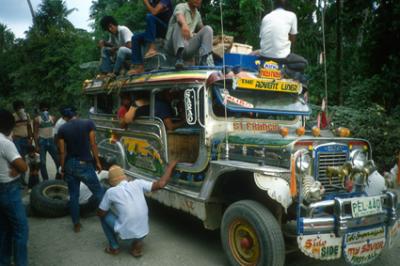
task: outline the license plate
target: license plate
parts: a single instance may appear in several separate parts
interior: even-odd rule
[[[352,216],[355,218],[367,216],[380,213],[382,212],[382,205],[381,198],[379,197],[367,197],[363,198],[356,198],[351,200],[351,202]]]

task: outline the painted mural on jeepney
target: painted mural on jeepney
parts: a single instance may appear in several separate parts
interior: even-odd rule
[[[125,149],[128,163],[132,166],[144,169],[152,172],[160,176],[163,172],[163,165],[164,163],[158,151],[161,148],[153,146],[149,140],[143,138],[131,137],[121,137],[120,141],[123,145]]]
[[[348,233],[344,236],[344,253],[346,261],[354,265],[366,264],[373,261],[380,255],[383,250],[385,246],[386,238],[386,231],[384,226],[370,229]]]
[[[396,243],[400,237],[400,220],[397,220],[392,227],[389,228],[388,237],[388,242],[389,248],[393,247],[394,243]]]

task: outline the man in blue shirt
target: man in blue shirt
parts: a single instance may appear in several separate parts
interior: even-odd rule
[[[70,200],[70,211],[75,233],[79,232],[81,227],[79,220],[79,189],[81,181],[86,184],[95,197],[98,202],[100,202],[104,193],[103,189],[100,184],[94,168],[93,160],[98,171],[101,171],[101,165],[98,155],[98,151],[95,138],[95,126],[92,120],[81,119],[77,118],[73,108],[63,108],[62,115],[67,122],[58,131],[61,172],[68,185]],[[65,156],[65,149],[67,155]]]
[[[166,34],[170,17],[171,17],[173,10],[171,0],[143,0],[149,13],[146,16],[146,31],[136,34],[132,38],[132,63],[135,67],[128,72],[129,75],[141,73],[144,71],[144,64],[142,54],[142,48],[147,42],[148,46],[148,50],[144,56],[144,58],[151,57],[157,54],[155,42],[155,38],[164,38]]]

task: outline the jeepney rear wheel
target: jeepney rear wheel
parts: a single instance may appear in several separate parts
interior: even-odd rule
[[[223,216],[221,228],[221,238],[223,247],[231,265],[252,266],[283,266],[285,259],[285,247],[282,232],[280,226],[275,218],[267,208],[255,201],[247,200],[243,200],[232,204],[225,212]]]

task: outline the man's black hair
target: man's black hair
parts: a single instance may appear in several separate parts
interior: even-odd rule
[[[143,91],[138,91],[134,92],[134,96],[133,94],[134,100],[149,100],[150,96],[150,91],[142,90]]]
[[[110,24],[117,26],[118,26],[118,23],[114,17],[110,16],[104,16],[100,21],[101,28],[105,31],[109,31],[108,30]]]
[[[275,10],[276,8],[280,8],[287,9],[289,0],[274,0],[274,6]]]
[[[77,115],[76,110],[76,108],[72,106],[66,106],[62,108],[61,107],[60,112],[62,116],[67,118],[70,119]]]
[[[13,107],[14,111],[18,111],[19,109],[24,107],[24,102],[20,100],[17,100],[13,102]]]
[[[8,111],[4,109],[0,109],[0,132],[7,136],[10,135],[11,132],[15,126],[15,119],[11,112]]]
[[[49,109],[49,104],[45,101],[43,101],[39,103],[39,110]]]

